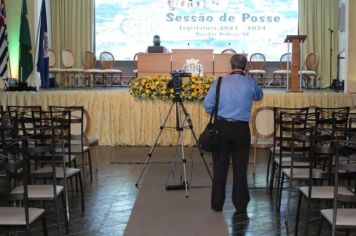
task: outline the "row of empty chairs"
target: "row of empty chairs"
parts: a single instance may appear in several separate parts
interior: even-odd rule
[[[118,69],[114,68],[115,59],[112,53],[108,52],[102,52],[100,55],[100,64],[101,68],[96,68],[96,58],[94,53],[89,51],[83,52],[82,58],[82,62],[83,68],[75,68],[76,63],[76,59],[74,53],[70,50],[63,50],[61,53],[61,62],[64,67],[58,67],[56,60],[56,55],[54,51],[50,49],[48,49],[49,62],[50,72],[56,80],[57,86],[68,87],[88,86],[91,87],[98,83],[102,84],[103,86],[116,84],[118,85],[122,85],[122,71]],[[60,77],[58,82],[56,79],[57,74]]]
[[[291,53],[287,53],[283,54],[280,58],[280,68],[272,72],[272,80],[267,83],[266,80],[266,72],[265,67],[266,61],[264,53],[254,53],[249,57],[248,68],[248,72],[252,77],[256,78],[261,86],[286,86],[286,82],[287,74],[290,73],[290,69],[287,64],[291,62]],[[319,54],[314,52],[308,54],[305,60],[305,66],[299,73],[301,73],[305,88],[319,88],[318,82],[319,78],[317,74],[317,70],[319,63]],[[232,49],[226,49],[221,52],[224,53],[236,54],[236,51]]]
[[[277,211],[281,209],[282,198],[284,189],[288,189],[286,209],[286,224],[290,219],[291,198],[294,191],[298,190],[297,212],[295,226],[295,235],[298,234],[300,218],[304,220],[305,234],[308,235],[308,227],[313,202],[325,202],[324,206],[319,204],[321,217],[319,231],[321,231],[321,225],[325,220],[333,225],[333,231],[337,228],[356,229],[356,197],[355,193],[356,181],[356,115],[354,108],[344,107],[329,108],[312,106],[297,108],[259,107],[253,115],[253,134],[252,145],[255,154],[257,148],[269,148],[270,152],[267,176],[268,178],[270,163],[272,167],[270,179],[266,178],[271,195],[276,188],[275,205]],[[258,117],[273,122],[273,129],[266,131],[263,126],[258,127]],[[306,199],[307,207],[301,208],[303,198]],[[302,218],[299,217],[302,210],[307,211]],[[277,182],[275,188],[273,182]],[[340,205],[340,201],[345,203]],[[329,208],[334,204],[334,208]],[[341,205],[343,209],[338,209]],[[284,187],[287,182],[288,186]]]
[[[23,227],[28,235],[31,230],[31,225],[42,217],[44,235],[47,235],[46,214],[44,207],[33,207],[31,203],[47,201],[53,201],[56,215],[56,222],[59,234],[61,234],[60,210],[64,213],[65,230],[68,234],[68,224],[70,217],[68,181],[76,183],[77,191],[79,186],[83,214],[85,210],[84,199],[84,189],[82,177],[86,178],[86,161],[89,165],[90,181],[92,181],[92,170],[90,148],[99,143],[93,138],[87,138],[90,122],[84,107],[74,107],[50,106],[48,111],[43,111],[40,106],[8,106],[5,112],[0,105],[0,195],[9,197],[6,201],[0,200],[0,205],[5,207],[0,207],[0,225],[9,229]],[[14,207],[13,200],[23,200],[23,206]],[[77,162],[79,156],[82,164],[80,168]],[[63,208],[59,207],[61,201]]]
[[[251,55],[249,62],[249,74],[252,76],[257,78],[262,86],[268,85],[281,86],[286,86],[287,81],[286,80],[288,72],[290,75],[290,68],[289,68],[291,60],[291,54],[287,53],[283,54],[280,59],[280,69],[276,70],[272,72],[272,80],[266,85],[265,76],[266,72],[264,68],[265,64],[265,56],[260,53],[256,53]],[[305,67],[297,73],[301,74],[303,83],[304,83],[304,87],[309,88],[317,88],[320,86],[318,83],[319,78],[317,74],[317,70],[319,62],[319,57],[318,53],[310,53],[306,58],[305,63]]]

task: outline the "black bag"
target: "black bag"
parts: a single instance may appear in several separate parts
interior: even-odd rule
[[[202,133],[200,135],[198,140],[200,148],[201,149],[207,152],[212,152],[216,150],[219,145],[219,131],[215,128],[214,124],[209,122]]]
[[[200,135],[198,141],[200,149],[201,149],[207,152],[213,152],[218,148],[219,144],[219,131],[215,126],[215,120],[217,116],[219,99],[220,88],[222,77],[219,77],[216,89],[216,93],[215,106],[211,114],[211,116],[209,122],[202,133]]]

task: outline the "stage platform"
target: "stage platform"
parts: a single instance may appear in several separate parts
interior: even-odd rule
[[[168,100],[164,101],[156,99],[138,99],[130,95],[127,88],[94,88],[92,89],[42,90],[38,92],[0,92],[0,104],[4,107],[11,105],[41,105],[43,109],[47,109],[49,105],[56,105],[65,106],[78,105],[83,106],[88,110],[91,119],[90,136],[97,136],[101,145],[152,145],[154,142],[173,101]],[[253,103],[253,112],[257,107],[264,106],[293,107],[315,106],[326,107],[351,106],[356,106],[356,94],[337,93],[328,89],[320,90],[308,90],[298,93],[288,93],[283,89],[269,88],[265,88],[263,100]],[[184,104],[191,117],[193,124],[193,128],[197,136],[202,131],[209,119],[209,115],[204,112],[202,101],[185,101]],[[176,130],[166,128],[161,135],[159,141],[159,145],[176,145],[178,136]],[[188,130],[184,132],[184,144],[191,145],[195,142],[189,130]],[[175,112],[173,111],[168,118],[167,125],[175,127]],[[271,125],[271,121],[266,120],[266,126]]]

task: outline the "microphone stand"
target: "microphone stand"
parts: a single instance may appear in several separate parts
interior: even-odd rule
[[[333,87],[332,78],[332,59],[333,49],[332,44],[333,32],[335,31],[330,28],[328,28],[328,29],[330,33],[330,40],[329,55],[329,59],[330,57],[329,62],[330,62],[329,67],[329,74],[330,84],[329,86],[332,90],[334,86]]]

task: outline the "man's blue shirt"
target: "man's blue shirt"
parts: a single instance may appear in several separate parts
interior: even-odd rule
[[[219,103],[218,113],[218,117],[222,117],[228,119],[243,121],[250,121],[252,102],[261,100],[263,97],[263,90],[259,86],[255,80],[249,77],[244,76],[240,74],[232,74],[223,78],[221,83]],[[215,96],[216,92],[217,80],[212,83],[210,90],[204,100],[204,105],[206,112],[211,113],[215,104]]]

